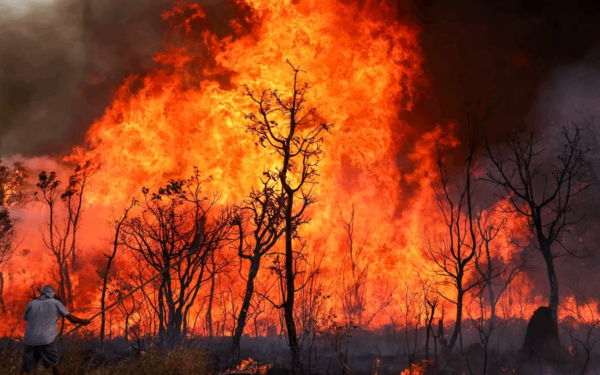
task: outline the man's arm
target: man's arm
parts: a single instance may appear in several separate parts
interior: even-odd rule
[[[29,310],[30,305],[28,304],[24,313],[23,317],[23,321],[27,321],[27,314]]]
[[[80,318],[70,313],[64,317],[72,323],[78,324],[87,325],[90,323],[90,320]]]
[[[87,319],[82,319],[70,313],[69,312],[60,301],[56,300],[55,301],[57,302],[55,302],[57,306],[59,314],[64,317],[72,323],[78,324],[87,325],[91,322]]]

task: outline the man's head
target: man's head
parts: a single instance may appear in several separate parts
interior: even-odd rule
[[[44,296],[44,295],[48,297],[49,298],[54,298],[55,294],[55,290],[52,286],[48,285],[46,285],[42,288],[41,293],[41,295]]]

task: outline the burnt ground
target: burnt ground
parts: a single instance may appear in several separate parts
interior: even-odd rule
[[[398,375],[412,364],[424,364],[424,329],[418,330],[415,344],[415,332],[389,326],[376,331],[352,330],[346,335],[329,335],[305,336],[303,343],[304,374],[360,374]],[[487,375],[510,373],[531,375],[540,374],[581,374],[585,364],[585,374],[600,374],[600,349],[594,347],[586,366],[587,355],[584,346],[573,341],[568,333],[570,325],[568,321],[559,325],[560,353],[551,358],[543,358],[535,352],[522,351],[528,322],[521,320],[505,321],[494,331],[488,344],[487,357]],[[275,335],[271,337],[243,337],[240,358],[246,360],[250,358],[258,362],[241,371],[235,371],[241,362],[230,354],[231,337],[195,338],[182,343],[184,347],[199,347],[204,349],[208,358],[208,370],[211,374],[234,373],[255,373],[286,374],[291,360],[284,335]],[[483,374],[485,351],[479,340],[479,334],[470,321],[465,321],[461,350],[454,350],[451,355],[444,357],[438,344],[438,367],[430,365],[425,374]],[[98,343],[93,337],[76,341],[76,346],[81,352],[88,366],[95,368],[113,366],[122,361],[135,362],[139,355],[152,347],[151,340],[127,341],[120,338],[107,341],[105,352],[100,352]],[[3,337],[0,341],[0,353],[15,355],[20,351],[20,343]],[[59,342],[59,351],[63,356],[73,351],[73,342]],[[580,326],[571,334],[586,338],[587,328]],[[597,339],[596,331],[592,331],[590,344]],[[430,346],[430,358],[434,357],[433,341]],[[446,337],[452,332],[447,326]]]

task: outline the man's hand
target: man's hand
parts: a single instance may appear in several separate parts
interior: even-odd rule
[[[71,323],[78,324],[87,325],[91,322],[90,321],[89,319],[83,319],[73,315],[74,314],[68,314],[66,317],[66,319],[70,321]]]

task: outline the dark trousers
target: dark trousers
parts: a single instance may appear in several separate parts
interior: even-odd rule
[[[44,368],[50,368],[59,364],[59,356],[54,342],[46,345],[35,346],[25,345],[23,346],[22,361],[22,371],[28,372],[35,371],[41,359]]]

